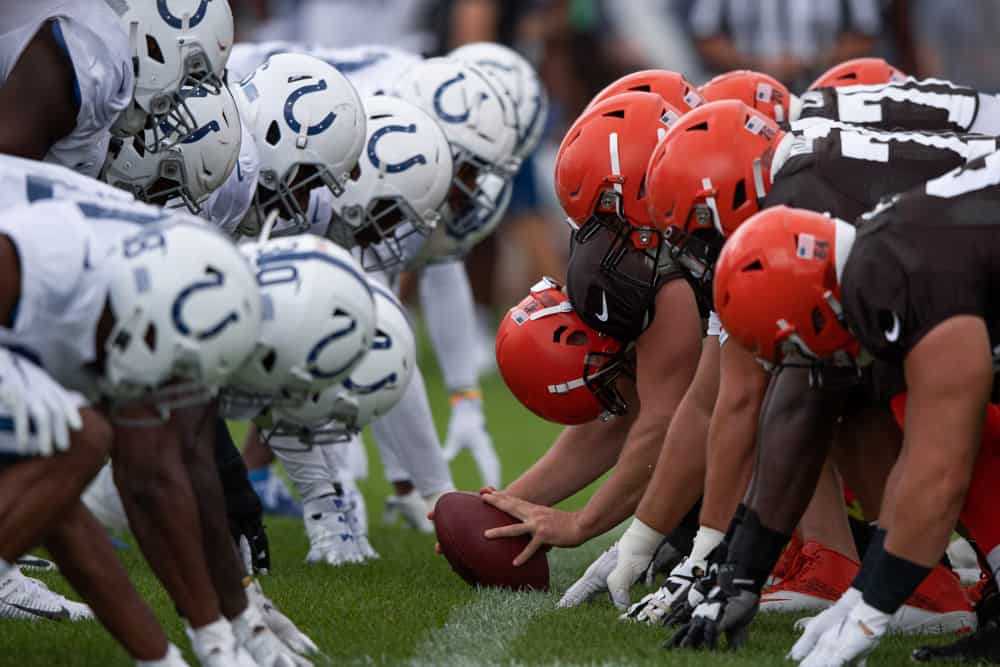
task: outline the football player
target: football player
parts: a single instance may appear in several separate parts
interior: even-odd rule
[[[664,141],[650,162],[649,179],[654,210],[668,225],[673,224],[688,234],[721,241],[727,228],[732,229],[761,206],[792,202],[818,210],[857,214],[876,203],[879,196],[905,189],[993,148],[994,140],[980,137],[935,136],[918,133],[886,134],[847,126],[806,124],[802,130],[782,136],[776,127],[761,130],[774,136],[739,159],[710,165],[697,159],[689,164],[687,156],[695,155],[710,161],[713,154],[733,155],[752,143],[753,116],[734,102],[725,102],[703,107],[699,114],[688,114],[677,133]],[[740,346],[725,345],[722,352],[720,394],[713,411],[713,422],[725,416],[725,430],[711,429],[709,439],[709,469],[701,523],[715,529],[718,543],[746,487],[758,415],[769,378]],[[818,399],[812,413],[802,413],[799,424],[811,432],[833,433],[841,398]],[[782,455],[787,457],[788,440],[816,442],[787,427],[782,430],[767,416],[778,413],[777,398],[768,403],[759,438],[777,450],[782,441]],[[823,395],[823,391],[809,393],[809,374],[782,373],[773,383],[797,382],[787,395]],[[811,476],[801,506],[784,503],[773,511],[794,512],[793,528],[815,486]],[[831,396],[845,395],[852,382],[828,382]],[[756,570],[745,588],[748,595],[770,575],[770,567],[761,578]],[[697,645],[704,637],[699,632],[679,634],[678,640]],[[756,528],[763,519],[748,510],[744,525]],[[729,549],[744,550],[747,544],[735,535]],[[683,175],[670,167],[683,161],[691,168]],[[756,192],[754,196],[739,197],[740,183]],[[712,149],[715,131],[726,148]],[[699,133],[687,130],[704,122],[706,131]],[[758,544],[753,553],[773,551]],[[702,206],[708,211],[703,217],[694,215]],[[787,535],[773,555],[774,561],[787,539]],[[824,432],[819,425],[831,424]]]
[[[699,356],[703,353],[701,318],[694,293],[673,259],[656,244],[647,206],[649,191],[645,182],[645,167],[657,142],[682,115],[657,94],[642,92],[615,94],[589,108],[568,131],[557,158],[556,183],[562,205],[576,227],[568,271],[567,300],[558,307],[572,308],[586,326],[619,344],[634,345],[637,406],[608,424],[596,419],[601,410],[576,415],[545,407],[574,402],[573,396],[586,397],[587,376],[598,373],[599,363],[587,373],[583,363],[578,368],[545,369],[550,357],[563,348],[562,328],[549,331],[549,338],[529,335],[536,326],[548,331],[553,319],[525,316],[524,327],[505,325],[498,337],[498,364],[514,395],[549,418],[570,415],[573,426],[564,430],[548,453],[503,491],[485,496],[487,501],[521,519],[522,523],[488,532],[489,537],[532,533],[531,543],[514,562],[519,565],[544,544],[577,545],[617,525],[632,512],[643,493],[683,394],[691,383]],[[614,465],[613,474],[581,511],[569,513],[549,507],[587,484]],[[605,410],[622,415],[626,407],[612,395],[603,399]],[[513,353],[505,352],[503,336],[526,336]],[[685,455],[674,460],[697,468],[697,458]],[[669,328],[672,346],[658,344]],[[588,348],[580,344],[577,360],[583,362]],[[540,301],[546,314],[559,305]],[[571,372],[577,373],[553,384],[552,378]],[[594,454],[580,459],[581,447]],[[570,345],[587,337],[565,338]]]
[[[128,35],[107,3],[97,0],[74,2],[67,0],[47,0],[43,2],[13,3],[4,10],[0,25],[0,142],[0,152],[40,160],[45,159],[93,176],[102,166],[110,137],[109,130],[132,100],[134,81]]]
[[[721,317],[745,347],[772,363],[785,363],[794,356],[827,364],[836,357],[859,359],[863,353],[904,370],[907,388],[903,450],[879,514],[885,534],[871,545],[851,589],[832,607],[811,622],[789,656],[807,665],[849,665],[869,654],[890,627],[890,619],[940,559],[958,517],[973,472],[984,415],[992,387],[996,316],[990,295],[996,279],[990,237],[1000,180],[1000,154],[992,153],[883,204],[853,224],[784,207],[764,213],[735,235],[720,260],[716,295],[729,299]],[[782,296],[747,318],[745,288],[753,281],[753,294],[768,293]],[[830,327],[819,331],[797,314],[819,308]],[[744,270],[751,255],[764,267],[758,276]],[[802,249],[801,243],[815,242],[812,253]]]
[[[40,540],[51,541],[54,555],[106,625],[138,659],[173,665],[184,664],[175,648],[169,647],[148,611],[121,581],[124,575],[111,555],[110,543],[78,501],[82,485],[93,476],[109,449],[116,462],[127,465],[136,457],[161,460],[154,454],[166,444],[144,441],[140,453],[118,438],[111,449],[112,431],[140,427],[122,423],[153,407],[153,415],[194,400],[202,390],[217,384],[250,350],[245,337],[255,335],[259,314],[255,284],[243,260],[232,246],[201,226],[147,209],[114,210],[97,200],[70,202],[43,201],[3,212],[5,251],[10,254],[4,299],[7,306],[2,335],[9,384],[2,401],[11,418],[8,445],[8,462],[4,497],[18,501],[4,510],[5,562]],[[182,488],[153,482],[137,494],[124,494],[135,531],[147,555],[163,547],[161,560],[149,555],[154,568],[197,534],[187,524],[192,498]],[[177,596],[195,631],[197,653],[206,660],[210,652],[235,661],[231,630],[205,591]],[[161,491],[170,494],[171,520],[152,529],[149,498]],[[232,314],[209,338],[197,335],[210,329],[223,302]],[[200,280],[208,267],[221,278],[210,287]],[[157,472],[158,480],[173,473],[166,465]],[[35,426],[34,437],[27,428],[29,414]],[[164,533],[173,544],[168,548],[161,542]],[[50,458],[36,458],[70,448]]]

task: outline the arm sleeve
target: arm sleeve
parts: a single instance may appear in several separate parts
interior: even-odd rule
[[[478,378],[476,352],[477,337],[475,311],[472,293],[464,266],[459,259],[446,262],[428,265],[421,272],[419,284],[419,296],[432,343],[448,389],[453,392],[477,386]]]

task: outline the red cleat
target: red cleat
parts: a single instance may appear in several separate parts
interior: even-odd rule
[[[761,595],[760,610],[764,612],[818,612],[832,605],[850,586],[858,571],[859,564],[833,550],[827,549],[817,542],[806,542],[799,553],[795,566],[780,583],[764,590]]]

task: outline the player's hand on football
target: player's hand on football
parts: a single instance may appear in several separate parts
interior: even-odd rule
[[[726,635],[730,649],[740,648],[746,641],[749,635],[749,626],[759,606],[759,594],[743,585],[744,579],[736,579],[732,566],[724,565],[719,568],[718,583],[694,610],[691,619],[679,629],[666,643],[667,647],[717,649],[720,635]]]
[[[48,456],[68,449],[70,445],[70,431],[81,430],[82,419],[73,393],[64,389],[35,364],[6,348],[0,347],[0,408],[13,420],[16,453],[27,456]]]
[[[501,469],[499,460],[487,429],[480,399],[466,398],[456,402],[452,407],[443,453],[450,463],[464,448],[469,450],[475,462],[484,483],[492,487],[500,485]]]
[[[537,551],[545,546],[577,546],[584,540],[583,533],[579,526],[577,514],[535,504],[503,492],[482,493],[483,500],[493,506],[519,519],[521,523],[489,529],[484,534],[487,539],[491,539],[531,535],[531,541],[513,561],[513,566],[520,566],[529,560]]]

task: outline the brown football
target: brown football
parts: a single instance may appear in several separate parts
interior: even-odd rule
[[[441,496],[435,505],[434,522],[437,538],[442,552],[455,572],[470,584],[514,589],[547,591],[549,587],[549,569],[546,555],[542,549],[520,567],[513,567],[512,561],[530,541],[530,536],[495,539],[486,539],[483,534],[486,529],[518,523],[516,518],[484,502],[478,494],[462,492],[450,492]]]

